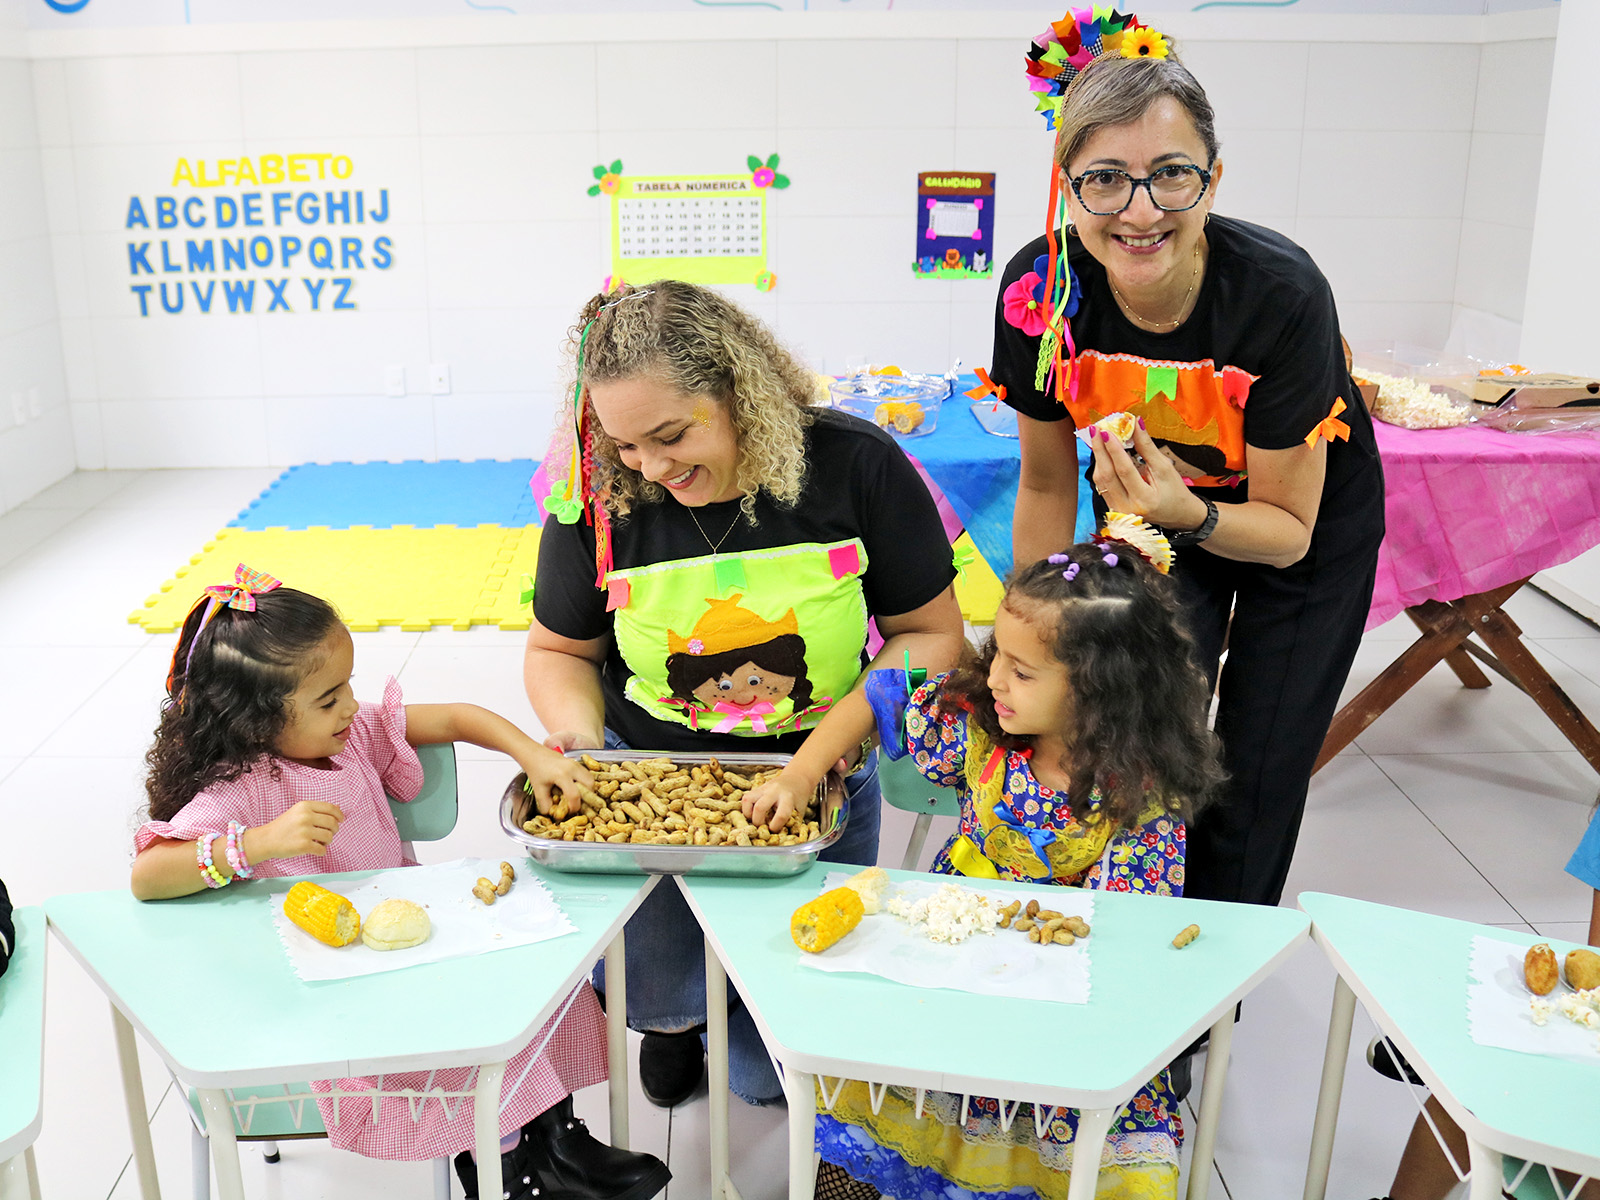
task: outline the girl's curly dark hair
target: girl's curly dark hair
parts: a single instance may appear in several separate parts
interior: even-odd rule
[[[1195,661],[1193,641],[1183,623],[1171,583],[1125,543],[1084,543],[1019,570],[1008,580],[1003,606],[1013,615],[1038,627],[1067,674],[1071,709],[1063,768],[1068,774],[1070,810],[1079,821],[1088,816],[1091,792],[1099,788],[1102,814],[1124,828],[1134,826],[1152,799],[1185,822],[1213,798],[1223,778],[1216,737],[1208,727],[1210,691]],[[996,744],[1015,750],[1031,745],[1032,737],[1008,735],[999,725],[987,678],[997,650],[992,633],[980,651],[970,651],[942,684],[937,703],[948,711],[960,709]],[[1116,555],[1116,565],[1107,565],[1106,552]]]
[[[318,667],[317,650],[341,623],[338,613],[325,600],[282,586],[257,596],[254,613],[222,606],[207,623],[208,604],[197,605],[184,621],[154,743],[146,755],[149,820],[170,821],[198,792],[247,772],[255,761],[271,753],[288,720],[287,701],[308,673]]]

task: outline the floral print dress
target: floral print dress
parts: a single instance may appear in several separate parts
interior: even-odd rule
[[[999,1099],[928,1091],[918,1117],[916,1089],[890,1086],[876,1114],[865,1083],[850,1081],[817,1120],[816,1143],[820,1155],[895,1200],[1064,1200],[1069,1186],[1078,1113],[1056,1108],[1042,1134],[1038,1133],[1032,1103],[1021,1102],[1007,1120]],[[969,748],[994,775],[1003,769],[1002,802],[993,807],[1030,844],[1069,842],[1084,831],[1073,818],[1065,798],[1033,777],[1026,751],[989,750],[961,712],[941,712],[934,706],[939,679],[915,691],[905,712],[906,741],[920,772],[936,784],[957,788],[962,808],[958,832],[935,857],[934,872],[956,875],[951,853],[962,839],[989,845],[968,769]],[[1165,1070],[1134,1096],[1113,1122],[1102,1153],[1098,1200],[1170,1200],[1177,1195],[1182,1122]],[[1179,819],[1152,811],[1140,826],[1111,835],[1091,865],[1068,877],[1051,873],[1047,882],[1063,885],[1181,896],[1186,826]],[[1046,879],[996,863],[1000,878],[1042,882]]]

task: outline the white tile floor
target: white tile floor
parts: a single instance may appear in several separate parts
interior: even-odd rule
[[[132,610],[276,475],[266,469],[79,473],[0,520],[0,871],[18,904],[38,904],[57,892],[116,886],[126,880],[130,834],[141,798],[141,759],[155,718],[171,642],[126,622]],[[1470,693],[1439,668],[1315,779],[1288,894],[1322,889],[1577,941],[1585,935],[1589,897],[1561,868],[1585,826],[1600,780],[1523,695],[1504,683]],[[1212,1195],[1239,1200],[1277,1200],[1300,1195],[1332,986],[1332,971],[1309,946],[1247,1000],[1236,1040]],[[104,998],[73,961],[51,946],[44,1123],[37,1149],[44,1192],[49,1198],[134,1200],[137,1195]],[[356,634],[358,690],[370,697],[386,674],[398,674],[412,699],[468,699],[534,726],[520,687],[519,635],[489,630],[411,632]],[[1336,1200],[1361,1200],[1384,1192],[1413,1112],[1406,1092],[1355,1063],[1371,1027],[1360,1017],[1328,1194]],[[282,1165],[268,1168],[251,1147],[244,1150],[246,1187],[251,1197],[429,1197],[426,1167],[365,1161],[314,1142],[285,1145]],[[1590,716],[1600,717],[1600,632],[1528,590],[1509,606],[1542,660]],[[708,1195],[705,1094],[669,1114],[649,1106],[634,1090],[634,1144],[667,1158],[675,1174],[669,1195],[686,1200]],[[754,1109],[732,1101],[734,1174],[749,1200],[782,1196],[786,1155],[782,1109]],[[460,762],[465,813],[452,837],[425,849],[432,859],[501,852],[503,840],[489,814],[510,767],[470,749]],[[168,1196],[189,1196],[188,1121],[154,1054],[144,1055],[161,1182]],[[1362,687],[1410,637],[1403,619],[1368,635],[1349,689]],[[890,809],[884,819],[883,859],[898,865],[911,819]],[[603,1089],[589,1089],[578,1105],[601,1133],[605,1127]],[[924,858],[945,833],[937,824]]]

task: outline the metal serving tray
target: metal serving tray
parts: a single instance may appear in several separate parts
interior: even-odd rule
[[[835,804],[829,802],[825,779],[816,792],[824,832],[820,838],[790,846],[763,847],[621,844],[564,841],[538,837],[523,830],[512,817],[517,781],[503,793],[500,808],[501,829],[512,839],[523,845],[534,862],[553,870],[571,873],[705,875],[764,878],[786,877],[802,872],[841,836],[848,817],[848,799],[842,796]],[[746,768],[764,769],[789,763],[791,755],[768,753],[737,753],[719,754],[633,750],[568,751],[566,757],[576,759],[586,755],[600,762],[640,761],[667,758],[683,766],[703,765],[715,758],[725,767],[739,772]]]

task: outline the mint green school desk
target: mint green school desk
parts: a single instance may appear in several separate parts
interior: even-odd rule
[[[0,977],[0,1091],[0,1196],[20,1195],[40,1200],[39,1182],[32,1147],[42,1124],[41,1110],[46,948],[44,909],[26,906],[12,912],[17,941],[6,974]],[[9,1182],[20,1171],[21,1191],[16,1191]]]
[[[1467,1016],[1468,961],[1472,938],[1479,935],[1530,946],[1545,938],[1328,894],[1302,892],[1297,901],[1312,920],[1312,936],[1338,972],[1304,1197],[1313,1200],[1324,1197],[1356,999],[1399,1049],[1466,1136],[1469,1148],[1470,1200],[1499,1200],[1504,1155],[1584,1175],[1600,1175],[1600,1053],[1594,1065],[1478,1045],[1471,1040]],[[1536,1188],[1545,1172],[1534,1166],[1528,1184]]]
[[[295,977],[269,915],[283,893],[259,885],[290,882],[268,879],[172,900],[140,903],[125,889],[54,897],[45,907],[53,932],[107,995],[111,1006],[141,1192],[145,1200],[158,1200],[159,1192],[133,1032],[139,1031],[183,1084],[200,1091],[220,1198],[244,1200],[229,1088],[463,1066],[479,1066],[475,1103],[477,1152],[482,1162],[498,1161],[498,1110],[506,1061],[524,1047],[605,952],[620,964],[623,926],[656,881],[651,877],[557,875],[516,860],[519,877],[542,880],[578,931],[549,941],[346,980],[306,983]],[[622,1002],[614,1001],[608,1019],[613,1144],[626,1145],[627,1074]],[[331,890],[374,873],[354,872],[314,877]]]
[[[815,1077],[845,1078],[1076,1108],[1080,1113],[1077,1161],[1098,1164],[1105,1137],[1118,1110],[1181,1050],[1209,1028],[1210,1041],[1187,1197],[1206,1198],[1236,1004],[1308,938],[1308,920],[1295,910],[1098,891],[1090,945],[1091,999],[1087,1004],[1055,1003],[906,986],[877,976],[822,972],[802,966],[788,928],[793,910],[817,894],[830,864],[819,863],[795,877],[771,881],[682,877],[677,880],[706,935],[713,1197],[731,1200],[739,1195],[728,1175],[726,978],[733,979],[781,1073],[789,1106],[789,1200],[812,1198]],[[1098,1172],[1076,1171],[1071,1180],[1068,1200],[1091,1200]],[[988,894],[1042,889],[1003,882],[967,880]],[[1200,938],[1181,951],[1171,947],[1172,938],[1191,922],[1201,926]],[[950,1030],[969,1029],[980,1016],[984,1026],[1007,1036],[952,1038]],[[891,879],[927,879],[926,875],[890,870]]]

